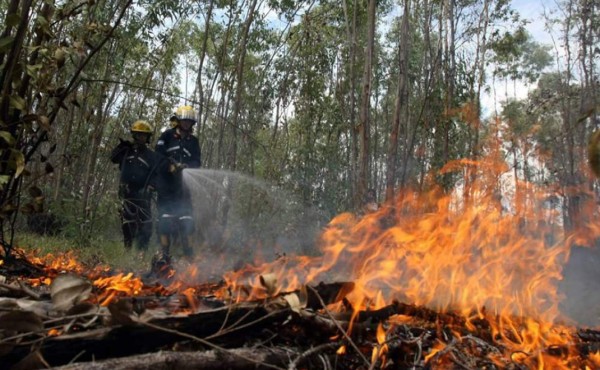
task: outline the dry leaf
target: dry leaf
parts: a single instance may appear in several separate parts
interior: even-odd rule
[[[23,333],[36,332],[43,330],[43,325],[42,321],[39,316],[32,312],[28,311],[11,311],[0,315],[0,329],[3,330],[19,332]]]
[[[16,309],[19,307],[17,303],[17,299],[8,297],[0,297],[0,310],[3,311],[7,311],[11,310]]]
[[[65,314],[69,316],[74,315],[81,315],[86,314],[97,313],[98,311],[98,306],[90,302],[80,302],[69,309]]]
[[[54,280],[50,286],[50,292],[53,304],[56,309],[62,311],[68,310],[76,304],[89,298],[92,288],[92,284],[87,280],[75,275],[69,274],[63,274],[65,275],[60,275]]]
[[[39,350],[35,350],[37,351],[32,352],[25,357],[10,369],[13,370],[25,370],[34,369],[49,368],[50,366],[45,360]]]
[[[277,279],[276,275],[272,273],[267,273],[269,274],[264,274],[259,276],[260,281],[261,285],[265,288],[268,295],[271,296],[277,291]]]
[[[134,323],[133,314],[133,304],[128,300],[118,300],[120,301],[113,302],[108,305],[108,308],[112,316],[111,321],[114,324],[129,325]]]
[[[300,300],[297,294],[293,293],[291,294],[287,294],[283,297],[290,307],[292,311],[299,313],[302,308],[303,308]]]
[[[16,303],[21,310],[32,312],[41,317],[46,317],[51,316],[54,307],[51,303],[43,301],[38,301],[32,300],[28,298],[21,298],[16,301]]]
[[[147,309],[142,313],[141,313],[139,317],[135,321],[142,322],[149,322],[154,319],[162,319],[166,318],[170,316],[170,313],[163,309]]]

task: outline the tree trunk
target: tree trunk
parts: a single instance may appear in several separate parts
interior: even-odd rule
[[[387,161],[386,190],[385,200],[390,201],[394,198],[396,182],[396,166],[398,159],[399,128],[402,120],[408,120],[408,87],[407,80],[410,39],[409,21],[410,13],[410,0],[404,0],[404,13],[402,18],[400,48],[398,52],[398,82],[394,113],[391,128],[391,132],[388,149]]]
[[[349,161],[350,194],[354,202],[357,193],[358,151],[358,140],[356,122],[356,74],[354,68],[356,64],[357,32],[357,21],[358,13],[356,0],[353,1],[352,11],[352,18],[349,17],[346,0],[342,1],[345,20],[348,46],[349,50],[349,57],[347,62],[348,66],[348,74],[347,78],[350,83],[349,92],[348,121],[348,125],[350,134]]]
[[[252,3],[248,10],[248,14],[242,31],[241,40],[237,55],[236,78],[235,80],[236,84],[233,113],[231,125],[232,140],[228,160],[228,168],[235,172],[237,165],[237,139],[238,130],[240,130],[240,114],[243,103],[242,100],[242,94],[244,87],[244,71],[248,40],[250,28],[253,22],[258,0],[252,0]]]
[[[374,48],[376,20],[376,0],[369,0],[368,15],[367,44],[365,55],[365,60],[361,98],[360,114],[359,133],[360,146],[359,147],[359,161],[357,195],[355,199],[355,208],[359,208],[368,186],[370,176],[368,167],[370,152],[370,104],[372,77],[373,72],[372,69]]]
[[[203,128],[203,122],[202,118],[204,111],[204,92],[202,80],[202,71],[206,54],[207,46],[209,37],[210,25],[212,17],[213,5],[214,4],[213,0],[210,0],[208,6],[207,13],[205,18],[204,37],[200,54],[199,59],[198,72],[196,82],[196,88],[198,95],[199,108],[198,109],[199,135],[202,136]]]

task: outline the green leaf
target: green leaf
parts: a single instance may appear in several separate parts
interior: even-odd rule
[[[15,170],[15,178],[17,178],[23,171],[25,167],[25,158],[22,152],[19,151],[14,149],[11,149],[11,156],[10,161],[14,164]]]
[[[0,38],[0,52],[4,52],[7,51],[12,44],[14,40],[15,39],[11,36],[5,36],[7,37]]]
[[[25,65],[27,73],[30,77],[36,77],[42,67],[42,64],[37,64],[35,65]]]
[[[24,110],[25,108],[25,100],[19,96],[11,96],[10,99],[10,105],[15,108],[19,110]]]
[[[0,138],[4,140],[10,147],[14,146],[15,140],[11,133],[7,131],[0,131]]]
[[[21,20],[21,18],[18,14],[14,13],[8,15],[5,20],[5,24],[10,27],[13,27],[18,25]]]
[[[7,175],[0,175],[0,186],[4,186],[4,185],[8,184],[11,178],[11,176]]]

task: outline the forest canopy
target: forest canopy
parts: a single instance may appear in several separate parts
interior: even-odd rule
[[[513,190],[521,183],[551,185],[556,193],[548,200],[562,213],[562,227],[570,231],[592,216],[587,207],[598,189],[586,164],[586,148],[590,135],[598,126],[599,3],[587,0],[559,1],[535,20],[546,24],[553,45],[540,44],[527,29],[530,23],[505,0],[297,1],[292,0],[196,1],[150,0],[102,1],[5,0],[0,3],[3,28],[0,37],[0,177],[1,241],[5,251],[10,252],[20,215],[49,209],[70,225],[62,228],[83,241],[114,226],[118,175],[107,158],[112,146],[127,135],[132,121],[142,118],[152,123],[157,137],[178,104],[189,104],[200,113],[196,131],[202,149],[203,167],[245,174],[296,196],[299,204],[316,209],[322,223],[340,212],[359,208],[367,189],[375,189],[380,201],[391,201],[406,188],[422,193],[435,185],[447,191],[467,186],[474,176],[467,166],[458,171],[440,171],[453,161],[467,158],[477,160],[497,150],[509,167]]]

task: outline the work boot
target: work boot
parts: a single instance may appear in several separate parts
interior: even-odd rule
[[[151,264],[151,269],[150,274],[160,279],[167,279],[169,276],[171,268],[171,260],[170,256],[160,252],[153,256]]]
[[[168,235],[163,235],[165,234],[161,235],[160,234],[159,240],[161,247],[161,249],[162,255],[169,256],[170,256],[170,239]]]
[[[191,235],[190,236],[184,237],[182,239],[182,245],[183,253],[186,258],[186,259],[191,260],[193,259],[194,252],[192,247],[190,246],[192,245],[191,238],[192,240]]]

